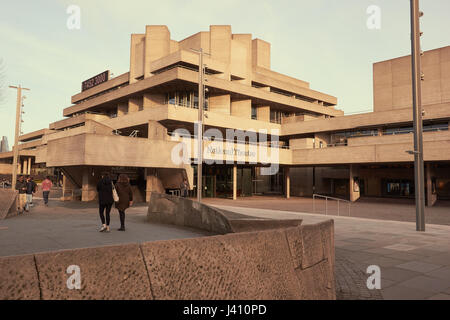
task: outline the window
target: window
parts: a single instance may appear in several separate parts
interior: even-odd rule
[[[281,112],[277,110],[270,110],[270,122],[275,123],[281,123]]]
[[[176,97],[175,93],[167,93],[166,96],[165,102],[166,104],[170,104],[175,105],[176,103]]]
[[[257,109],[256,105],[252,105],[251,108],[251,119],[252,119],[256,120],[257,118]]]

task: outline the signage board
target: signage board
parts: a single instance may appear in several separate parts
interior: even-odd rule
[[[82,91],[92,88],[98,85],[107,81],[108,81],[109,77],[109,70],[107,70],[93,77],[82,82]]]

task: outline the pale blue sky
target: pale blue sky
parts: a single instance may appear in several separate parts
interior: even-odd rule
[[[311,88],[336,96],[338,100],[338,107],[348,113],[372,109],[372,63],[409,54],[410,48],[409,27],[409,0],[279,0],[275,1],[233,0],[176,0],[154,1],[120,0],[55,0],[25,1],[2,2],[0,10],[0,57],[4,62],[6,70],[3,86],[20,84],[31,89],[26,95],[23,131],[28,132],[47,127],[49,123],[61,119],[63,108],[70,106],[70,97],[79,91],[82,81],[107,69],[118,75],[129,70],[129,45],[130,33],[144,33],[145,25],[164,24],[169,27],[172,39],[179,40],[200,31],[208,31],[211,24],[230,24],[234,33],[249,33],[271,43],[271,62],[273,70],[310,82]],[[427,50],[450,45],[450,0],[421,0],[421,9],[426,13],[422,19],[422,48]],[[0,104],[0,136],[5,135],[13,145],[16,90],[5,88],[6,99]],[[71,3],[81,7],[81,30],[68,30],[66,26],[67,15],[66,10]],[[366,11],[371,4],[381,7],[381,30],[369,30],[365,24],[369,16]]]

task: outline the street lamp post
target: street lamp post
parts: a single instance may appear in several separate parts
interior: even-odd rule
[[[16,113],[15,136],[13,151],[13,162],[12,185],[12,190],[14,190],[16,185],[17,176],[18,158],[19,153],[18,146],[19,135],[21,119],[22,109],[21,111],[22,103],[22,90],[31,90],[27,88],[23,88],[19,85],[18,87],[14,86],[9,86],[10,88],[17,89],[17,94]]]
[[[413,115],[414,129],[414,165],[415,187],[416,219],[416,231],[425,231],[425,227],[424,202],[425,198],[424,193],[424,173],[423,150],[423,127],[422,118],[421,95],[421,81],[422,79],[420,58],[421,54],[420,43],[420,38],[421,34],[420,29],[420,24],[419,20],[423,13],[419,11],[419,0],[410,0],[411,20],[411,34],[412,80]]]
[[[203,151],[203,129],[204,97],[204,71],[203,57],[204,53],[202,48],[198,49],[200,50],[190,49],[194,52],[198,53],[199,57],[199,67],[198,71],[199,75],[198,86],[198,107],[197,140],[197,196],[197,201],[200,202],[202,201],[202,189],[203,191],[202,182],[202,173]]]

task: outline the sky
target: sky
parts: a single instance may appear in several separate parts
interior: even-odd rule
[[[30,1],[17,0],[0,3],[0,69],[3,73],[0,77],[0,136],[7,136],[11,147],[14,137],[16,90],[8,88],[9,84],[32,89],[25,92],[22,132],[26,133],[48,127],[49,123],[63,119],[62,110],[71,105],[70,98],[81,90],[81,82],[105,70],[110,70],[116,76],[129,70],[130,33],[145,33],[145,25],[167,25],[174,40],[181,40],[200,31],[208,31],[210,25],[231,25],[233,33],[247,33],[271,43],[271,64],[272,70],[309,82],[311,88],[338,97],[338,108],[347,114],[370,111],[373,107],[372,84],[372,63],[410,54],[410,37],[409,0],[245,0],[167,0],[161,1],[143,0],[50,0]],[[422,47],[423,51],[450,45],[450,0],[421,0],[421,10],[425,13],[421,19]],[[71,14],[66,11],[72,4],[80,7],[80,29],[69,29],[66,24]],[[367,21],[373,21],[373,11],[366,12],[372,5],[380,9],[379,29],[368,28]]]

